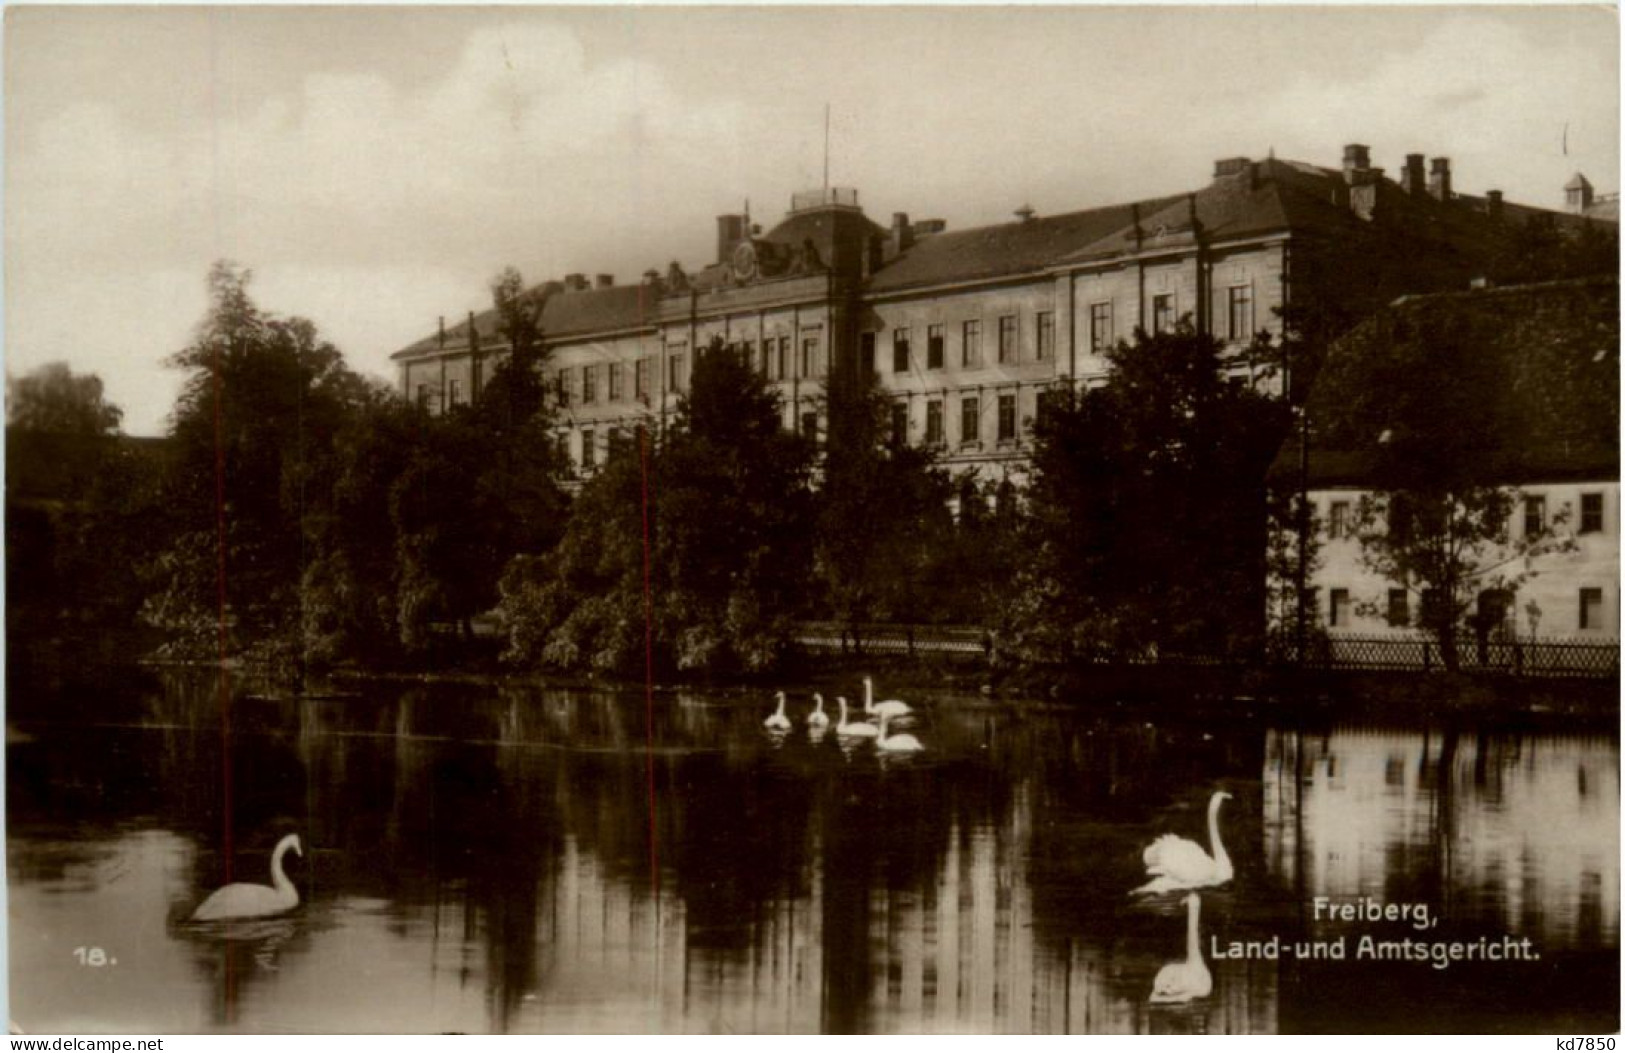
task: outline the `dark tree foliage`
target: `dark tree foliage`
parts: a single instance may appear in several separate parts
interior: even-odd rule
[[[391,491],[422,442],[426,418],[379,384],[355,407],[353,415],[335,437],[332,482],[327,502],[309,513],[310,554],[303,579],[303,640],[306,660],[318,666],[362,658],[372,664],[386,664],[399,656],[398,569]]]
[[[696,360],[690,391],[682,398],[662,450],[654,486],[658,502],[659,558],[670,579],[669,593],[658,598],[673,658],[679,668],[714,670],[769,668],[778,658],[796,617],[804,611],[810,561],[810,441],[783,428],[778,394],[738,356],[726,353],[717,340]]]
[[[13,669],[25,664],[55,643],[81,656],[114,638],[126,637],[142,598],[154,523],[161,521],[162,443],[115,434],[121,411],[103,400],[101,381],[94,375],[74,375],[65,365],[54,363],[10,383],[6,502],[8,638]]]
[[[398,557],[398,619],[401,643],[410,650],[422,650],[434,623],[456,624],[468,637],[472,617],[497,605],[500,581],[510,559],[547,552],[562,534],[569,501],[557,481],[565,466],[558,462],[552,410],[546,396],[542,370],[545,362],[541,317],[544,298],[526,291],[520,273],[510,266],[492,282],[493,301],[508,350],[471,407],[459,407],[439,418],[420,420],[420,440],[390,494]]]
[[[1106,386],[1084,392],[1053,393],[1037,422],[1027,525],[1029,563],[1020,576],[1005,626],[1007,646],[1033,660],[1060,660],[1161,651],[1246,652],[1259,644],[1263,618],[1264,474],[1284,434],[1287,416],[1283,404],[1225,376],[1218,342],[1183,325],[1177,333],[1143,334],[1109,352],[1110,372]]]
[[[320,338],[311,322],[263,313],[248,296],[249,272],[222,261],[209,272],[210,308],[192,343],[172,357],[169,364],[187,373],[171,422],[175,466],[166,484],[166,499],[174,522],[170,543],[159,555],[159,586],[146,605],[149,619],[176,634],[183,646],[210,651],[222,623],[229,631],[228,649],[251,644],[292,649],[300,633],[300,586],[307,554],[305,518],[323,499],[331,475],[333,442],[367,385],[346,367],[338,350]]]
[[[619,447],[583,490],[558,549],[545,557],[516,560],[503,580],[503,611],[510,635],[508,657],[516,662],[639,673],[643,665],[645,492],[649,499],[650,563],[656,661],[662,667],[721,673],[766,669],[779,658],[795,620],[805,610],[809,552],[809,443],[782,428],[777,395],[741,361],[714,342],[695,362],[692,384],[660,442],[649,433]]]
[[[1489,275],[1496,284],[1504,285],[1618,274],[1620,250],[1617,227],[1587,221],[1577,230],[1562,230],[1551,215],[1537,214],[1515,225],[1490,267]]]
[[[117,433],[123,412],[104,398],[102,380],[94,374],[75,374],[66,363],[56,362],[44,365],[21,377],[7,377],[7,416],[9,426],[32,432],[92,436],[102,436]]]
[[[938,563],[952,559],[953,525],[947,508],[953,485],[931,450],[890,442],[889,402],[871,374],[855,368],[833,371],[826,396],[829,423],[816,526],[816,568],[830,615],[847,627],[870,621],[924,622],[950,619],[959,604],[944,604],[942,594],[954,584]]]

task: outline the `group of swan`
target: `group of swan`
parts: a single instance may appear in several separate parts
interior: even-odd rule
[[[1212,976],[1202,957],[1199,944],[1200,896],[1193,890],[1226,884],[1233,878],[1233,866],[1220,837],[1218,815],[1222,802],[1231,798],[1230,793],[1219,791],[1212,795],[1208,808],[1208,823],[1211,851],[1190,840],[1169,834],[1162,835],[1144,850],[1143,859],[1150,881],[1134,890],[1135,894],[1158,894],[1176,891],[1189,891],[1182,901],[1187,908],[1187,949],[1185,961],[1167,963],[1156,975],[1150,1000],[1154,1004],[1181,1003],[1208,996],[1212,989]]]
[[[873,738],[877,749],[891,753],[910,753],[924,750],[923,745],[911,734],[890,734],[890,721],[912,716],[913,708],[901,700],[893,699],[876,702],[873,697],[873,686],[871,677],[864,677],[864,721],[849,721],[848,703],[844,697],[837,697],[839,720],[834,727],[838,736],[849,739]],[[776,709],[762,723],[769,732],[788,732],[793,724],[786,713],[787,695],[781,691],[776,694]],[[829,726],[829,716],[825,713],[823,695],[814,693],[815,709],[806,718],[808,728],[820,733]]]

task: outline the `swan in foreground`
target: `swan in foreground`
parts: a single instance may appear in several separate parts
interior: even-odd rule
[[[788,731],[791,727],[791,723],[785,712],[786,697],[783,691],[776,693],[777,707],[774,713],[764,720],[763,725],[766,729],[774,731]]]
[[[865,722],[849,723],[848,718],[848,706],[845,697],[837,697],[840,719],[836,729],[837,735],[844,737],[877,737],[880,731],[872,724]]]
[[[899,753],[910,753],[922,751],[924,747],[915,736],[908,733],[888,736],[888,724],[891,718],[883,715],[880,721],[877,748],[883,751]]]
[[[200,904],[191,917],[191,921],[210,921],[230,919],[264,917],[293,909],[300,902],[297,890],[283,870],[283,857],[289,849],[302,856],[301,842],[298,834],[289,834],[278,841],[271,860],[272,886],[249,883],[231,883],[215,891]]]
[[[829,717],[824,711],[824,701],[821,694],[815,693],[813,697],[816,703],[815,711],[808,716],[807,723],[810,728],[825,728],[829,723]]]
[[[1218,825],[1218,815],[1221,803],[1232,796],[1227,792],[1217,791],[1210,800],[1208,815],[1211,855],[1193,841],[1170,834],[1163,835],[1145,849],[1143,856],[1150,882],[1134,891],[1138,894],[1156,893],[1213,886],[1226,883],[1233,877],[1233,866],[1221,840]]]
[[[863,680],[865,691],[865,700],[864,711],[866,715],[884,718],[897,718],[912,714],[912,707],[900,700],[894,699],[875,702],[873,698],[873,686],[871,677],[865,676]]]
[[[1212,976],[1201,955],[1199,944],[1199,927],[1200,897],[1194,892],[1183,898],[1188,907],[1188,931],[1186,960],[1179,962],[1165,964],[1155,977],[1150,1003],[1181,1003],[1208,996],[1212,989]]]

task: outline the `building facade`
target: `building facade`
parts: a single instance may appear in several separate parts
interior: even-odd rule
[[[1031,430],[1042,393],[1058,385],[1099,383],[1108,371],[1104,351],[1141,329],[1155,333],[1185,319],[1237,350],[1261,331],[1280,330],[1279,311],[1311,295],[1344,312],[1370,312],[1400,293],[1463,287],[1485,269],[1515,228],[1537,216],[1563,227],[1596,221],[1584,215],[1508,204],[1496,190],[1481,197],[1454,192],[1449,159],[1408,155],[1398,181],[1371,165],[1369,148],[1355,143],[1337,169],[1275,159],[1230,158],[1216,162],[1210,182],[1188,193],[1043,217],[1024,207],[1010,223],[954,232],[941,220],[914,221],[897,212],[884,227],[865,216],[853,189],[827,188],[794,195],[785,218],[765,233],[745,215],[718,216],[716,257],[691,274],[676,262],[630,286],[575,274],[529,291],[540,303],[548,372],[559,412],[559,440],[576,472],[589,475],[639,423],[659,424],[685,390],[695,355],[716,341],[747,357],[781,395],[785,426],[817,435],[826,426],[823,383],[832,368],[870,368],[893,401],[894,436],[940,449],[949,467],[1000,479],[1020,472],[1030,452]],[[395,353],[401,394],[436,413],[470,402],[506,351],[494,312],[486,310]]]

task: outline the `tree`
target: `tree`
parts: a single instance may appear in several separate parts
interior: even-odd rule
[[[1032,557],[1014,589],[1005,627],[1008,645],[1032,659],[1065,660],[1091,654],[1128,655],[1169,649],[1221,653],[1248,653],[1260,643],[1264,605],[1264,473],[1287,428],[1284,403],[1228,378],[1219,343],[1184,324],[1175,332],[1152,335],[1142,332],[1108,352],[1110,371],[1104,387],[1081,392],[1065,389],[1049,394],[1036,423],[1025,547]]]
[[[306,568],[309,516],[323,500],[331,481],[333,440],[369,389],[307,319],[278,317],[259,310],[249,295],[250,271],[220,261],[209,274],[210,307],[192,342],[169,360],[187,374],[171,420],[173,467],[166,484],[171,543],[161,552],[158,588],[145,606],[150,620],[176,634],[181,646],[212,652],[218,633],[229,630],[228,648],[249,646],[288,655],[297,649],[301,631],[301,582]]]
[[[526,291],[520,273],[510,266],[490,284],[499,329],[509,349],[470,407],[457,407],[437,419],[419,413],[416,442],[389,494],[397,562],[397,620],[401,643],[410,651],[426,647],[433,623],[457,624],[468,638],[473,616],[496,606],[501,596],[500,582],[511,559],[543,553],[559,541],[569,503],[557,480],[565,467],[559,461],[542,371],[547,357],[541,324],[545,295]]]
[[[922,611],[946,611],[942,604],[929,602],[927,596],[941,579],[932,572],[933,563],[945,556],[952,530],[947,503],[953,491],[947,474],[937,466],[933,451],[892,441],[889,431],[891,401],[881,392],[872,373],[848,367],[831,372],[826,401],[828,429],[821,485],[817,496],[816,568],[831,615],[850,629],[864,621],[923,621]]]
[[[359,659],[372,664],[386,664],[402,654],[398,613],[396,530],[390,493],[422,440],[424,418],[382,383],[371,386],[334,438],[331,483],[324,500],[307,511],[309,554],[301,586],[303,647],[306,661],[318,666]]]
[[[660,598],[673,659],[678,668],[717,671],[766,669],[777,660],[804,605],[811,546],[806,525],[812,517],[810,479],[811,441],[782,427],[779,395],[739,356],[725,352],[719,338],[696,359],[690,390],[683,396],[661,453],[655,484],[658,514],[658,554],[670,590]]]
[[[501,586],[511,662],[630,672],[641,671],[645,622],[645,508],[647,515],[655,657],[660,667],[721,673],[767,669],[779,658],[804,603],[810,549],[804,524],[810,515],[809,444],[781,427],[778,396],[736,356],[715,341],[694,364],[691,390],[681,398],[672,424],[658,443],[648,431],[614,449],[606,465],[583,487],[558,548],[542,557],[526,556],[511,563]]]
[[[123,412],[104,398],[102,381],[96,374],[75,374],[65,362],[54,362],[42,366],[19,378],[7,377],[7,416],[10,427],[36,432],[90,436],[102,436],[117,433]]]

